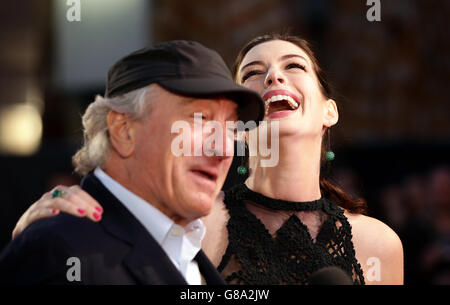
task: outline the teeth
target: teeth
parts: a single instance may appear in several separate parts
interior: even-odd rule
[[[268,110],[268,105],[272,102],[274,102],[284,100],[288,101],[288,102],[291,107],[291,108],[296,109],[300,106],[298,104],[291,96],[283,95],[276,95],[269,98],[265,101],[266,111],[266,115]]]
[[[297,109],[298,108],[298,104],[296,103],[292,97],[287,97],[287,100],[290,105],[293,109]]]

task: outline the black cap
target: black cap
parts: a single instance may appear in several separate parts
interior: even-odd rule
[[[219,54],[215,51],[205,47],[199,43],[192,41],[177,40],[163,43],[136,51],[126,56],[113,65],[109,71],[106,86],[105,97],[115,97],[146,86],[153,83],[157,83],[167,90],[178,95],[204,98],[218,96],[223,96],[229,98],[238,104],[238,119],[246,122],[252,120],[258,124],[264,118],[264,104],[259,94],[235,83],[227,66]]]

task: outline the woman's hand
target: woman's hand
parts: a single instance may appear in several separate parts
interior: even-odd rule
[[[15,227],[12,234],[13,239],[17,236],[28,226],[35,221],[39,219],[54,216],[58,214],[62,211],[79,217],[87,217],[94,221],[100,221],[103,211],[103,210],[99,203],[86,192],[77,185],[71,186],[70,187],[58,185],[57,187],[46,193],[37,201],[32,204],[20,218]],[[53,194],[56,189],[62,191],[62,196],[53,198]]]

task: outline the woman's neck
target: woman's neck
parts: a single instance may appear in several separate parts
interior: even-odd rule
[[[279,145],[279,158],[277,166],[271,167],[261,167],[261,156],[250,157],[250,175],[245,184],[252,190],[268,197],[297,202],[318,200],[321,196],[320,187],[320,165],[321,139],[292,139],[289,137],[280,138]]]

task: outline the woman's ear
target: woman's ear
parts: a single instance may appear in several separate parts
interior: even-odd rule
[[[128,115],[124,113],[120,113],[113,110],[110,110],[107,116],[107,127],[109,132],[110,142],[114,149],[121,157],[126,158],[130,157],[134,153],[135,147],[135,143],[133,135],[133,128],[132,123]]]
[[[323,123],[325,127],[330,127],[336,124],[338,121],[339,116],[337,106],[334,100],[333,99],[329,99],[325,101],[324,110],[324,118]]]

